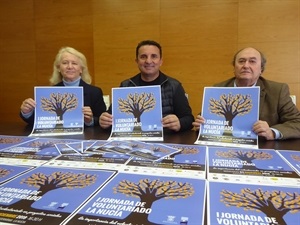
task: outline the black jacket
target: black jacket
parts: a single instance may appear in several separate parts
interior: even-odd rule
[[[180,131],[189,130],[193,127],[192,123],[194,120],[194,116],[192,115],[192,111],[187,98],[183,87],[179,81],[164,74],[161,71],[159,77],[159,83],[161,87],[162,109],[163,117],[169,114],[175,114],[179,119],[181,127]],[[139,73],[133,77],[122,82],[121,81],[120,87],[126,87],[143,86],[140,81],[141,81],[141,74]],[[109,111],[111,114],[111,106]]]

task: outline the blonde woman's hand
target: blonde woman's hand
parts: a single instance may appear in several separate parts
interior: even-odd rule
[[[22,113],[27,114],[33,111],[36,106],[36,102],[31,98],[28,98],[24,100],[21,105],[20,109]]]

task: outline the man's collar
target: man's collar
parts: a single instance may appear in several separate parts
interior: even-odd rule
[[[236,80],[234,80],[234,87],[238,87],[236,84]],[[251,86],[252,87],[256,86],[257,81]]]

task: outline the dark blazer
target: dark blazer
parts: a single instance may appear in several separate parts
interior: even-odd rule
[[[101,89],[101,88],[88,84],[82,80],[80,80],[79,86],[82,86],[83,88],[84,102],[84,106],[89,106],[91,109],[93,113],[94,122],[94,126],[98,126],[99,124],[99,118],[102,113],[106,111],[106,106],[103,99],[103,93]],[[27,118],[23,118],[25,117],[20,113],[21,118],[26,122],[31,125],[33,125],[34,121],[34,113],[31,117]],[[56,86],[64,86],[64,84],[65,83],[61,82],[55,85]]]
[[[282,133],[283,139],[296,138],[300,138],[300,112],[294,104],[291,99],[288,85],[284,83],[280,83],[268,80],[260,76],[255,86],[260,86],[260,100],[259,115],[259,119],[268,123],[270,127],[276,129]],[[235,78],[230,79],[222,82],[214,85],[214,86],[219,87],[233,87]]]

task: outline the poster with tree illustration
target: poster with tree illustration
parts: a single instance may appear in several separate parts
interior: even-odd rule
[[[287,162],[300,176],[300,151],[286,150],[277,150],[277,151]]]
[[[35,87],[34,89],[36,102],[34,124],[33,129],[30,136],[73,135],[78,134],[83,134],[84,124],[84,120],[82,110],[84,104],[83,101],[83,87]]]
[[[160,225],[187,225],[191,224],[203,225],[204,216],[206,187],[206,181],[198,179],[180,178],[165,176],[141,175],[126,173],[119,173],[114,178],[78,211],[66,224],[71,225],[109,224]]]
[[[36,138],[24,136],[14,136],[4,135],[0,135],[0,152],[3,149],[16,145],[20,145],[18,144],[23,143],[30,140],[31,140]]]
[[[112,109],[113,121],[111,134],[109,138],[110,140],[114,139],[148,141],[163,141],[163,128],[161,123],[162,115],[161,90],[159,85],[155,85],[153,86],[134,87],[118,88],[112,88]]]
[[[70,168],[71,169],[61,168],[52,168],[44,166],[32,170],[4,184],[0,185],[0,221],[5,221],[14,224],[22,224],[29,225],[40,224],[55,225],[59,224],[64,220],[79,207],[100,188],[101,188],[104,183],[113,176],[115,172],[111,171],[93,170],[85,169],[85,170]]]
[[[214,147],[208,146],[208,157],[207,164],[208,170],[207,179],[216,181],[240,183],[268,184],[273,185],[279,185],[300,186],[300,177],[292,167],[273,149],[247,149],[223,147]]]
[[[13,154],[15,153],[22,154],[25,156],[22,158],[26,158],[26,155],[48,155],[57,156],[62,154],[58,149],[56,145],[61,144],[65,144],[74,142],[78,142],[78,140],[74,139],[63,139],[47,138],[39,137],[41,138],[36,138],[17,145],[12,146],[4,149],[0,152],[10,153]]]
[[[198,137],[194,144],[226,146],[237,147],[258,148],[258,136],[252,131],[252,127],[259,117],[259,95],[260,91],[259,87],[205,87],[204,90],[201,115],[205,118],[205,123],[201,124]]]
[[[34,168],[35,167],[29,166],[11,165],[0,164],[0,184],[4,183],[17,176],[30,170]]]
[[[300,192],[299,187],[269,186],[265,185],[243,184],[222,183],[216,182],[208,182],[208,225],[241,224],[254,225],[298,225],[300,216]]]
[[[48,161],[62,154],[57,148],[56,144],[64,144],[74,142],[79,142],[74,139],[62,139],[46,138],[38,137],[36,138],[32,138],[24,142],[5,148],[0,151],[0,163],[4,163],[4,164],[8,163],[10,164],[38,166],[43,164]],[[12,140],[14,140],[14,136]]]
[[[155,143],[149,143],[138,141],[131,140],[127,141],[116,140],[112,140],[101,146],[99,149],[100,150],[107,153],[111,152],[112,153],[116,153],[120,155],[120,156],[125,155],[129,156],[143,160],[157,161],[180,150],[173,148],[161,144]]]

